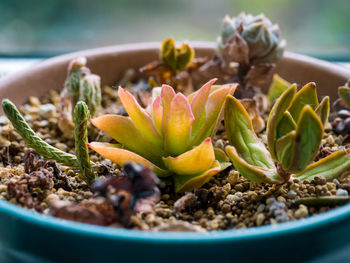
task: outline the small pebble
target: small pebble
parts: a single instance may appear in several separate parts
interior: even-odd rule
[[[265,219],[265,215],[263,213],[259,213],[257,216],[256,221],[256,225],[258,226],[262,225]]]
[[[299,207],[294,213],[295,218],[298,219],[303,218],[308,216],[308,208],[304,205],[299,205]]]
[[[227,179],[228,183],[232,185],[235,185],[237,182],[239,177],[239,173],[236,171],[232,170],[232,172],[231,170]]]
[[[314,179],[315,183],[318,185],[324,185],[328,182],[327,181],[324,177],[320,176],[316,176]]]
[[[264,211],[264,210],[266,206],[264,204],[260,204],[257,209],[257,212],[261,212]]]
[[[348,191],[340,188],[336,191],[336,195],[339,196],[348,196]]]

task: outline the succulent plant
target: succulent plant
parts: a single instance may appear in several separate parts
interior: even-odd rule
[[[271,110],[267,124],[267,138],[268,150],[255,133],[252,126],[252,122],[247,112],[239,101],[232,96],[228,96],[225,106],[225,124],[229,141],[232,146],[227,146],[225,150],[237,170],[248,179],[258,182],[281,183],[289,179],[291,175],[302,180],[311,179],[318,175],[331,179],[339,176],[350,168],[350,156],[348,150],[338,151],[316,162],[312,163],[318,152],[323,134],[323,127],[328,118],[329,110],[329,98],[325,97],[319,104],[318,102],[315,83],[309,83],[296,93],[296,85],[292,85],[279,97]]]
[[[173,38],[168,38],[163,41],[159,53],[159,60],[151,62],[140,69],[141,72],[151,75],[149,79],[149,85],[151,88],[159,86],[163,83],[171,85],[178,91],[187,91],[188,89],[192,89],[192,83],[191,76],[188,71],[190,71],[202,64],[198,60],[194,60],[195,51],[188,43],[184,43],[178,48]]]
[[[119,144],[113,144],[98,142],[90,142],[89,147],[109,159],[122,166],[127,162],[133,162],[151,167],[159,177],[165,177],[173,175],[176,191],[188,191],[201,186],[205,183],[214,175],[226,167],[228,159],[222,151],[214,149],[210,138],[215,130],[216,125],[221,116],[226,96],[234,93],[235,85],[212,86],[217,79],[213,79],[204,85],[197,91],[186,97],[181,93],[176,94],[172,86],[164,85],[160,88],[154,88],[152,92],[153,103],[145,110],[141,107],[129,92],[120,87],[117,93],[129,117],[117,115],[104,115],[91,120],[92,124],[105,132],[115,139]]]
[[[100,77],[94,74],[91,74],[89,69],[86,66],[86,58],[81,57],[71,61],[68,67],[68,75],[65,84],[65,86],[61,93],[61,99],[59,104],[58,109],[60,116],[58,123],[60,129],[67,138],[72,138],[74,134],[73,111],[75,105],[78,101],[82,101],[86,103],[90,112],[91,116],[93,116],[101,104]]]
[[[232,82],[237,82],[239,85],[235,94],[235,98],[251,98],[260,92],[261,88],[268,86],[271,81],[272,71],[276,62],[282,57],[286,41],[281,38],[278,25],[272,24],[270,20],[263,15],[253,16],[249,14],[242,13],[236,17],[225,16],[222,23],[217,41],[217,48],[215,56],[203,65],[195,72],[199,79],[204,77],[209,78],[213,76],[220,76],[221,83]]]
[[[236,62],[242,64],[275,63],[282,57],[285,45],[285,41],[281,37],[279,28],[277,24],[272,24],[271,21],[262,14],[255,16],[248,14],[242,13],[236,17],[230,17],[226,15],[223,20],[220,31],[220,35],[217,39],[217,52],[220,57],[231,62]]]
[[[160,51],[160,60],[165,64],[169,66],[174,72],[184,70],[190,63],[194,57],[194,49],[187,44],[183,42],[180,48],[176,48],[175,44],[175,40],[173,38],[169,38],[165,40],[162,43]]]
[[[338,88],[338,94],[339,96],[347,106],[349,109],[350,107],[350,80],[348,80],[345,85]]]
[[[74,129],[75,133],[75,150],[76,155],[69,154],[49,144],[39,137],[25,120],[15,105],[9,99],[4,99],[2,102],[2,107],[7,117],[23,140],[29,147],[34,149],[37,153],[41,155],[46,159],[52,160],[74,169],[80,168],[82,179],[89,183],[96,177],[90,168],[96,164],[89,160],[88,151],[86,146],[87,140],[87,127],[89,115],[88,109],[85,103],[80,101],[76,105],[74,112],[74,119],[75,125]]]

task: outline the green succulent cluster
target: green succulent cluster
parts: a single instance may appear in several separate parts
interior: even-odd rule
[[[309,83],[297,92],[297,88],[295,84],[286,89],[276,101],[269,115],[267,126],[267,148],[254,132],[251,121],[248,114],[240,102],[232,96],[227,97],[225,108],[225,126],[231,146],[227,146],[225,150],[237,170],[248,179],[257,182],[282,183],[288,180],[291,176],[303,179],[311,179],[317,175],[332,179],[337,177],[350,168],[350,158],[348,150],[336,152],[312,164],[319,150],[324,131],[324,125],[328,119],[329,109],[329,98],[325,97],[319,104],[314,83]]]

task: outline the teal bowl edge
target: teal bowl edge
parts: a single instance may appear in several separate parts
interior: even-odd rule
[[[301,231],[311,230],[330,225],[335,224],[348,218],[350,225],[350,203],[320,214],[311,216],[306,218],[273,225],[268,225],[243,229],[222,230],[218,231],[200,232],[156,232],[136,230],[124,229],[86,224],[57,218],[47,215],[42,214],[22,208],[3,200],[0,200],[0,212],[6,213],[15,218],[29,222],[35,225],[39,225],[48,229],[53,229],[91,237],[96,236],[109,239],[122,239],[135,242],[151,242],[184,243],[203,243],[217,241],[225,242],[226,241],[237,241],[257,238],[276,237],[290,233],[294,234]]]

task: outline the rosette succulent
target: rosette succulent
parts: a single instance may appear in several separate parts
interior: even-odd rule
[[[271,21],[262,14],[255,16],[248,14],[242,13],[238,16],[232,18],[227,15],[225,16],[220,30],[220,34],[217,39],[217,49],[218,55],[225,59],[229,58],[232,61],[243,64],[274,63],[282,57],[286,41],[281,39],[279,28],[277,24],[272,24]],[[230,55],[227,54],[228,51]]]
[[[281,183],[288,180],[291,175],[302,180],[311,179],[317,175],[332,179],[339,176],[350,168],[350,156],[347,150],[336,152],[312,164],[318,152],[323,135],[323,127],[328,118],[329,110],[329,97],[324,97],[320,104],[318,102],[315,83],[309,83],[296,93],[296,85],[292,85],[279,97],[271,110],[267,124],[267,149],[262,141],[258,138],[253,129],[251,121],[247,112],[239,101],[230,95],[227,99],[225,106],[225,124],[229,140],[232,146],[227,146],[225,150],[237,170],[248,179],[258,182]]]
[[[153,89],[152,94],[153,102],[147,109],[143,109],[132,94],[120,87],[117,93],[129,117],[117,115],[104,115],[91,120],[92,124],[108,134],[119,143],[114,144],[99,142],[91,142],[88,147],[121,166],[132,161],[152,168],[159,177],[173,176],[176,191],[188,191],[201,186],[208,181],[214,175],[228,166],[229,162],[224,152],[213,148],[211,137],[223,111],[223,107],[227,94],[233,94],[235,85],[212,86],[217,79],[213,79],[205,84],[197,91],[187,97],[180,93],[176,94],[173,88],[167,85]]]

